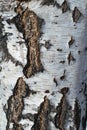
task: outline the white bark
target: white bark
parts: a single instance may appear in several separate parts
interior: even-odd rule
[[[23,70],[22,66],[18,65],[17,67],[9,58],[9,61],[3,60],[0,64],[0,65],[2,69],[0,73],[0,81],[1,85],[0,90],[0,130],[6,130],[7,121],[5,113],[3,109],[3,105],[7,104],[7,101],[12,94],[12,89],[14,89],[14,87],[19,77],[23,77],[24,81],[29,85],[30,89],[36,91],[37,93],[33,95],[32,93],[28,98],[24,98],[24,102],[25,106],[23,111],[21,113],[25,114],[29,113],[34,114],[38,112],[38,108],[43,101],[46,94],[48,98],[53,106],[56,108],[60,102],[63,96],[60,92],[61,88],[68,87],[70,91],[66,94],[66,98],[70,107],[72,107],[72,109],[67,112],[73,116],[71,118],[70,115],[68,120],[66,120],[65,126],[65,130],[70,130],[70,125],[75,130],[76,130],[76,127],[73,120],[74,116],[75,99],[76,100],[77,99],[79,103],[79,106],[81,110],[80,125],[79,130],[84,130],[82,124],[82,118],[86,116],[86,97],[85,97],[87,89],[84,93],[85,88],[83,82],[87,84],[87,42],[86,44],[87,38],[87,4],[86,0],[78,0],[80,1],[72,0],[67,0],[68,6],[71,9],[64,13],[63,14],[61,8],[58,9],[57,7],[52,5],[48,6],[46,5],[42,6],[40,1],[33,0],[30,2],[24,2],[22,3],[24,8],[28,7],[29,9],[33,11],[41,18],[45,20],[45,24],[43,26],[41,30],[43,34],[39,40],[39,44],[41,45],[40,51],[41,55],[41,61],[44,67],[44,72],[40,72],[31,77],[27,79],[22,72]],[[9,32],[13,34],[10,36],[8,36],[7,45],[8,50],[11,56],[15,58],[18,61],[22,63],[23,67],[26,65],[27,59],[26,61],[27,50],[26,45],[24,43],[20,45],[18,42],[22,41],[25,42],[22,33],[18,32],[18,31],[14,24],[10,24],[10,25],[5,21],[10,18],[11,18],[17,14],[14,12],[14,8],[18,2],[12,1],[1,0],[0,3],[0,14],[2,15],[4,27],[3,31],[3,35],[4,34]],[[31,130],[32,125],[33,127],[34,122],[27,119],[21,119],[20,123],[23,124],[24,130]],[[77,23],[73,22],[72,13],[74,9],[74,7],[77,7],[81,13],[82,14],[80,18]],[[69,66],[68,62],[68,58],[67,60],[69,53],[71,52],[71,53],[75,59],[75,61],[71,61]],[[59,130],[57,129],[52,121],[50,121],[50,130]],[[46,41],[50,41],[51,46],[48,50],[45,46]],[[75,41],[69,48],[68,44],[71,39],[72,36]],[[50,113],[51,118],[53,119],[56,115],[56,111]],[[65,77],[62,81],[60,76],[63,76],[64,72],[65,69]],[[60,5],[62,4],[63,0],[56,0]],[[49,90],[49,93],[45,93],[46,90]],[[60,61],[65,61],[65,63],[60,63]],[[0,56],[2,52],[2,56],[4,54],[1,50]],[[62,49],[62,51],[56,50],[58,49]],[[54,80],[55,78],[56,82]]]

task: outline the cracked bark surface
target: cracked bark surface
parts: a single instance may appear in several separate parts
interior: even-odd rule
[[[86,27],[87,19],[86,21],[87,13],[86,0],[79,0],[79,2],[74,0],[71,1],[67,0],[41,0],[43,1],[37,0],[13,0],[9,2],[6,0],[1,1],[2,8],[0,5],[0,14],[3,14],[0,17],[0,28],[1,32],[0,37],[0,80],[0,112],[1,116],[0,121],[0,130],[86,130],[87,110],[87,61],[86,63],[87,55],[87,47],[86,43],[87,39],[86,37],[87,33]],[[13,56],[14,49],[16,53]],[[24,57],[26,58],[24,63]]]

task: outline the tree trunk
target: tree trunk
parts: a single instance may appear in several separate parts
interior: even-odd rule
[[[86,0],[78,0],[80,1],[72,0],[17,0],[0,0],[0,116],[0,130],[86,130],[87,110],[87,42],[87,4]]]

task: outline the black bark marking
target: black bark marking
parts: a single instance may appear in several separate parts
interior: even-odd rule
[[[23,120],[24,119],[29,119],[30,121],[34,121],[34,114],[28,113],[24,115],[22,115]]]
[[[42,6],[47,5],[48,6],[52,5],[57,7],[58,9],[60,6],[57,1],[53,0],[43,0],[41,3]]]
[[[81,54],[81,51],[79,49],[78,54]]]
[[[81,13],[77,7],[75,7],[72,14],[73,19],[74,20],[72,21],[77,23],[82,14]]]
[[[48,90],[46,90],[45,93],[50,93],[50,91]]]
[[[58,83],[55,77],[53,80],[56,85],[57,87],[58,85]]]
[[[65,73],[66,71],[65,69],[64,72],[62,76],[61,75],[60,80],[64,80],[66,77]]]
[[[63,60],[58,63],[60,63],[64,64],[65,62],[65,60]]]
[[[67,61],[68,59],[68,63],[70,66],[71,61],[76,61],[76,60],[73,56],[71,52],[68,54]]]
[[[53,5],[54,4],[54,0],[43,0],[41,3],[41,5],[48,5],[46,6]]]
[[[75,100],[74,111],[74,122],[76,129],[77,130],[79,130],[81,118],[81,110],[80,105],[77,99]]]
[[[58,47],[57,51],[62,52],[63,50],[59,48]]]
[[[50,40],[46,41],[44,46],[45,46],[46,49],[51,49],[49,48],[53,45],[49,42],[51,41]]]
[[[67,87],[65,87],[60,90],[60,91],[65,97],[66,93],[68,93],[69,89],[68,87]]]
[[[84,115],[82,118],[82,124],[83,130],[87,129],[86,128],[86,117]]]
[[[68,43],[70,49],[71,45],[73,45],[74,41],[75,41],[71,35],[71,38],[69,42]]]
[[[61,6],[62,10],[62,13],[64,13],[68,11],[69,9],[68,5],[66,0],[64,0],[64,1]]]

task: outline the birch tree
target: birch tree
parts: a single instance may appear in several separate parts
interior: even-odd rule
[[[77,1],[75,0],[0,0],[0,130],[86,130],[87,110],[87,42],[87,0],[81,0]]]

